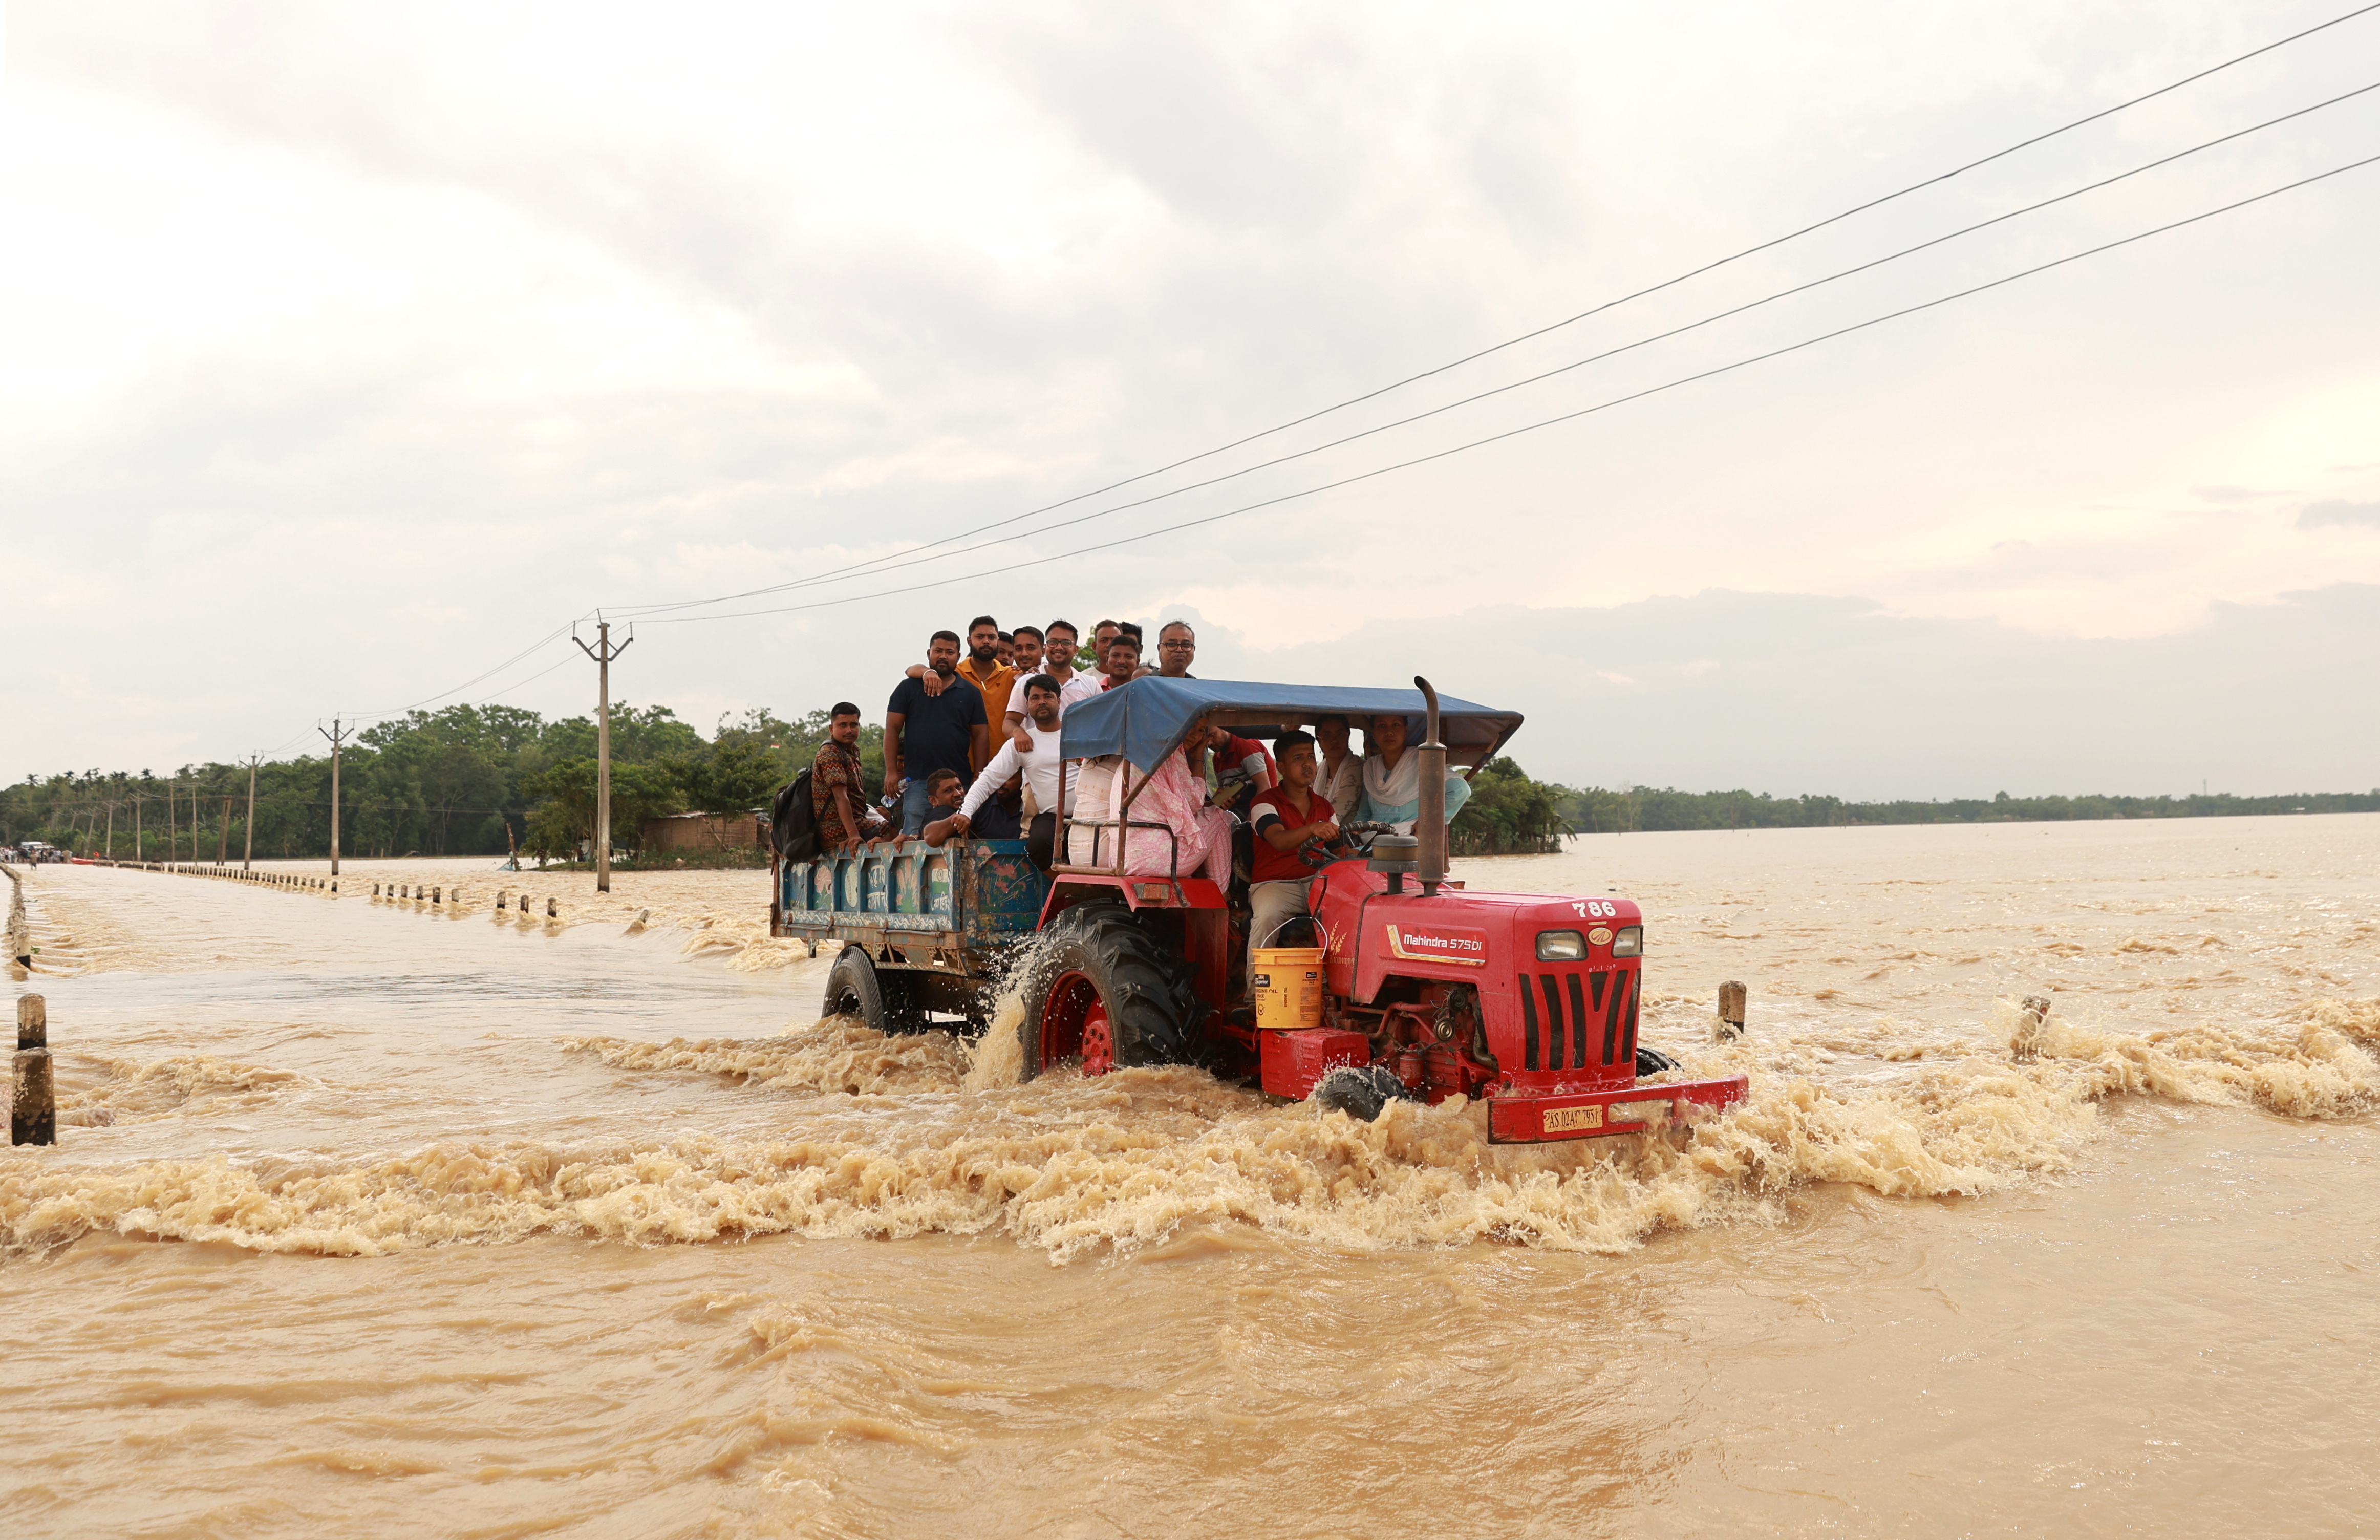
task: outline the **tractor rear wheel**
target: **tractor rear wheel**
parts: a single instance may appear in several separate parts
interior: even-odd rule
[[[1103,1074],[1113,1069],[1190,1060],[1191,1032],[1201,1006],[1190,985],[1191,970],[1175,958],[1120,903],[1090,901],[1065,910],[1043,935],[1026,965],[1032,970],[1017,1030],[1022,1049],[1021,1081],[1028,1081],[1067,1061],[1079,1061],[1083,1075]]]
[[[826,1015],[855,1017],[872,1029],[888,1034],[912,1033],[925,1029],[924,1013],[917,1007],[913,980],[901,972],[878,969],[862,947],[846,944],[831,969],[822,1003]]]

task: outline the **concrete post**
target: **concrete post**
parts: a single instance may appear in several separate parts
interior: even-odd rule
[[[1747,988],[1742,981],[1727,981],[1718,987],[1718,1013],[1720,1024],[1720,1037],[1730,1040],[1742,1037],[1745,1029]]]
[[[11,1145],[53,1145],[56,1142],[54,1085],[50,1055],[46,1046],[46,1012],[44,996],[26,994],[18,1001],[18,1047],[12,1061]]]

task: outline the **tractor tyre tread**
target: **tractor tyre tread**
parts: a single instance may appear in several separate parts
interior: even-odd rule
[[[1411,1090],[1385,1065],[1377,1064],[1342,1065],[1330,1069],[1311,1089],[1308,1099],[1325,1111],[1337,1110],[1363,1122],[1375,1122],[1391,1101],[1416,1099]]]
[[[1677,1061],[1669,1055],[1654,1049],[1639,1046],[1635,1050],[1634,1073],[1640,1078],[1676,1070],[1681,1067]]]
[[[1136,922],[1130,910],[1120,903],[1088,901],[1067,909],[1051,925],[1027,964],[1033,971],[1018,1028],[1026,1046],[1023,1078],[1029,1080],[1039,1073],[1038,1037],[1042,1012],[1051,987],[1064,973],[1080,972],[1089,978],[1107,1005],[1118,1068],[1194,1061],[1191,1027],[1197,1018],[1198,1001],[1191,985],[1196,971],[1168,955],[1157,938]]]

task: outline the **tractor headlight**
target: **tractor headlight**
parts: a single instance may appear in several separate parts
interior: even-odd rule
[[[1641,925],[1620,928],[1616,932],[1610,952],[1615,957],[1631,957],[1641,956],[1643,952],[1643,928]]]
[[[1587,944],[1585,937],[1577,930],[1556,930],[1540,933],[1536,939],[1536,954],[1539,961],[1582,961],[1587,956]]]

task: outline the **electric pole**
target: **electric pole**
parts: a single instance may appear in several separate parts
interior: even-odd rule
[[[340,870],[340,751],[344,737],[352,734],[353,730],[343,730],[339,720],[336,716],[330,729],[317,728],[330,742],[333,749],[332,761],[330,857],[331,876],[336,879]]]
[[[232,798],[225,794],[222,799],[222,808],[219,819],[219,846],[217,866],[221,867],[225,863],[227,847],[228,818]]]
[[[249,871],[252,855],[253,837],[253,818],[256,790],[257,761],[261,757],[252,755],[249,765],[249,772],[246,818],[244,827],[244,846],[242,870]]]
[[[608,622],[598,621],[599,640],[593,649],[574,635],[573,638],[599,666],[598,767],[595,853],[598,892],[610,892],[610,798],[609,707],[608,665],[633,641],[633,635],[615,649],[608,639]]]

